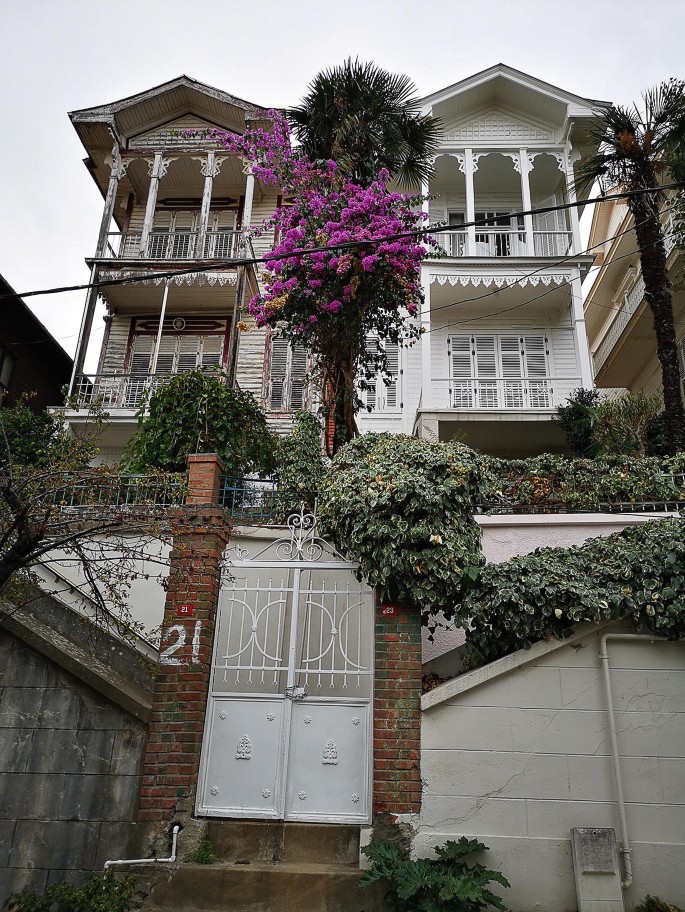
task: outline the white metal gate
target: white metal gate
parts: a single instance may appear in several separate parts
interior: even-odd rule
[[[315,534],[315,517],[304,512],[289,519],[289,537],[266,542],[261,538],[230,549],[230,579],[224,585],[220,598],[197,805],[199,815],[361,823],[370,821],[371,789],[373,661],[373,594],[369,587],[355,579],[357,565],[346,561]]]

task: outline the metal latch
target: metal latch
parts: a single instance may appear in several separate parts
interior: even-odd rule
[[[290,687],[286,687],[284,694],[288,699],[294,700],[301,700],[308,696],[308,693],[305,687],[297,686]]]

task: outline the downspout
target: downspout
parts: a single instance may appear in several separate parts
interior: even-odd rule
[[[180,824],[175,824],[172,830],[172,839],[171,856],[166,858],[161,858],[157,857],[153,858],[109,860],[105,862],[104,867],[105,871],[115,866],[122,866],[137,865],[159,863],[174,863],[176,860],[177,838],[179,832],[181,828]]]
[[[608,633],[601,636],[599,657],[602,663],[605,687],[612,757],[616,787],[616,798],[618,807],[622,846],[619,850],[623,858],[624,878],[621,885],[624,890],[631,886],[633,879],[631,853],[625,810],[625,802],[622,783],[616,725],[610,677],[609,658],[607,647],[607,639],[647,640],[654,644],[658,639],[666,643],[665,639],[646,634],[630,634]]]

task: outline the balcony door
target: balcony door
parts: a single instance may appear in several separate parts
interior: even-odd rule
[[[527,334],[455,334],[448,338],[448,356],[450,367],[450,404],[453,409],[505,409],[548,408],[550,403],[549,358],[548,338],[543,334]]]

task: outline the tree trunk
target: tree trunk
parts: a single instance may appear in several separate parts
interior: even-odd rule
[[[645,292],[645,299],[652,312],[657,348],[657,354],[661,367],[666,426],[671,454],[685,448],[685,416],[683,406],[670,281],[667,269],[663,233],[655,194],[641,194],[630,199],[630,207],[634,220]],[[655,176],[648,175],[647,179],[652,181],[646,186],[655,186]]]

